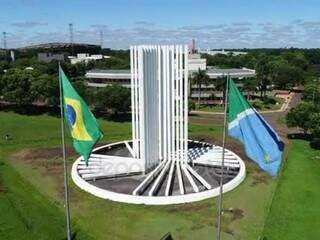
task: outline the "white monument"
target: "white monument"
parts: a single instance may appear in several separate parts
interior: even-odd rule
[[[175,204],[202,200],[219,194],[219,179],[221,171],[224,171],[224,192],[230,191],[240,184],[245,176],[245,166],[240,157],[226,149],[224,168],[221,168],[222,156],[222,147],[207,143],[189,140],[188,135],[188,50],[187,46],[178,45],[164,46],[141,46],[130,47],[131,70],[132,140],[107,145],[95,149],[89,160],[89,164],[87,168],[81,157],[74,163],[72,171],[72,178],[79,187],[99,197],[116,201],[139,204],[140,203],[157,205],[164,204]]]

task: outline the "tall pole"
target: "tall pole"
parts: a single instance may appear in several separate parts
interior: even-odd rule
[[[5,32],[3,32],[3,47],[5,51],[7,48],[7,38],[6,37],[7,33]]]
[[[67,235],[67,240],[71,240],[71,233],[70,216],[69,201],[69,197],[68,180],[66,154],[65,139],[64,128],[65,130],[64,121],[63,101],[62,81],[60,71],[61,67],[59,62],[59,81],[60,99],[60,103],[61,123],[61,130],[62,150],[63,155],[64,175],[64,179],[65,199],[65,207],[66,215]]]
[[[103,36],[104,38],[103,34],[103,30],[100,30],[99,33],[99,37],[100,43],[99,41],[100,44],[101,50],[102,52],[103,44],[103,40],[104,42]]]
[[[73,41],[74,41],[73,34],[73,24],[71,23],[69,23],[69,32],[70,36],[68,37],[70,37],[71,51],[72,53],[70,54],[74,55],[74,48],[73,44],[74,46]]]
[[[228,73],[227,79],[225,93],[225,100],[224,119],[223,137],[222,150],[222,160],[221,165],[220,184],[219,192],[218,205],[218,215],[217,234],[217,240],[220,240],[221,238],[221,220],[222,210],[223,190],[223,180],[225,153],[226,134],[227,130],[227,117],[228,101],[229,81],[229,79],[230,77]]]

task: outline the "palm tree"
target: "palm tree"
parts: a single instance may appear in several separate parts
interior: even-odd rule
[[[221,91],[222,93],[222,102],[224,106],[226,94],[225,90],[226,86],[226,77],[224,76],[222,77],[218,77],[216,80],[215,78],[214,87],[216,91]]]
[[[193,73],[192,76],[192,84],[196,84],[198,88],[198,108],[200,105],[200,101],[202,89],[201,88],[201,87],[203,83],[206,87],[209,83],[210,79],[208,75],[207,75],[205,70],[201,70],[199,67],[198,71]]]

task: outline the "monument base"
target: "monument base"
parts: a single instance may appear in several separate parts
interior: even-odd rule
[[[185,203],[203,200],[212,197],[219,196],[219,184],[222,168],[221,170],[222,147],[202,142],[188,140],[188,163],[182,163],[174,161],[166,162],[160,162],[158,166],[148,174],[144,174],[144,162],[140,159],[136,159],[132,157],[132,141],[125,141],[103,146],[95,149],[89,161],[88,168],[81,157],[76,160],[72,168],[72,179],[81,189],[101,198],[124,203],[155,205],[161,205]],[[245,179],[245,165],[239,156],[229,150],[226,149],[225,156],[225,162],[223,170],[223,192],[227,192],[237,187]]]

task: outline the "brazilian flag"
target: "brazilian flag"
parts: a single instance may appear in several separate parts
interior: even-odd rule
[[[59,67],[59,75],[62,87],[63,101],[64,112],[65,118],[68,123],[69,128],[73,139],[73,143],[74,147],[79,154],[82,155],[88,166],[88,160],[93,148],[98,141],[103,138],[103,134],[100,130],[97,122],[94,116],[85,102],[78,94],[69,81],[67,77],[63,71],[61,67]]]

